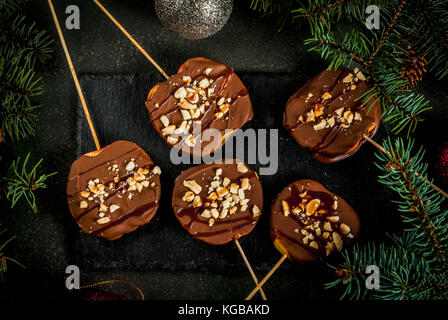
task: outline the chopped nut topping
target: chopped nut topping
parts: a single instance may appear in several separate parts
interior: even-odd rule
[[[316,241],[312,241],[309,245],[311,247],[317,250],[318,248],[319,250],[319,246],[317,242]]]
[[[117,205],[114,204],[110,206],[110,212],[112,213],[119,209],[120,207]]]
[[[241,173],[245,173],[249,170],[248,169],[244,164],[240,163],[238,164],[237,165],[237,171]]]
[[[176,126],[174,125],[170,125],[166,127],[161,130],[161,132],[165,135],[169,135],[173,133],[176,129]]]
[[[229,186],[229,185],[231,182],[232,181],[228,178],[226,176],[223,180],[223,187],[225,187]]]
[[[331,99],[332,97],[332,95],[328,92],[324,92],[324,94],[320,97],[323,97],[321,98],[325,100],[327,99]]]
[[[200,196],[196,195],[194,198],[192,206],[195,208],[203,206],[202,205],[202,201]]]
[[[243,178],[241,182],[241,188],[244,190],[250,190],[250,186],[249,179],[247,178]]]
[[[175,98],[180,99],[184,99],[186,97],[187,93],[187,92],[184,87],[181,87],[177,89],[174,94]]]
[[[184,182],[183,180],[183,185],[188,188],[196,194],[199,194],[202,190],[202,188],[196,181],[192,180],[185,180]]]
[[[331,222],[326,221],[328,222],[325,222],[323,227],[325,231],[329,231],[329,232],[333,231],[332,227],[330,223]]]
[[[209,80],[207,78],[203,78],[199,83],[199,87],[204,89],[208,87],[210,84]]]
[[[178,107],[179,106],[183,109],[189,110],[196,109],[197,107],[196,105],[191,103],[184,99],[182,100],[178,103]]]
[[[214,219],[218,219],[219,217],[219,212],[216,208],[212,208],[211,211],[211,213]]]
[[[88,203],[87,202],[83,200],[83,201],[80,202],[80,208],[83,209],[88,207]]]
[[[323,114],[324,106],[321,104],[316,104],[314,110],[315,117],[319,117],[320,116]]]
[[[326,255],[329,256],[333,251],[335,247],[332,243],[328,242],[326,246],[325,247],[326,251]]]
[[[107,207],[106,205],[102,204],[100,204],[100,206],[99,211],[104,212],[106,212],[108,208]]]
[[[152,173],[156,175],[160,175],[162,172],[161,173],[161,168],[159,166],[155,166],[152,171]]]
[[[164,115],[163,114],[160,118],[160,120],[164,126],[165,127],[167,127],[169,124],[169,119]]]
[[[206,218],[211,218],[211,211],[209,209],[205,209],[201,214],[201,217]]]
[[[172,136],[168,136],[167,141],[168,143],[172,145],[176,144],[178,140],[177,138],[173,138]]]
[[[340,228],[340,230],[343,235],[347,235],[349,234],[351,230],[349,226],[343,223],[341,223]]]
[[[353,74],[351,73],[350,73],[345,77],[344,77],[342,81],[344,82],[342,83],[348,83],[352,82],[353,78]]]
[[[340,236],[337,232],[333,232],[332,236],[333,236],[334,243],[338,251],[341,251],[343,247],[343,242]]]
[[[88,198],[90,196],[90,192],[86,191],[81,191],[81,194],[80,192],[81,197]]]
[[[327,125],[331,128],[335,125],[335,121],[334,117],[332,117],[327,120]]]
[[[220,197],[222,197],[226,195],[229,191],[227,188],[223,187],[219,188],[217,190],[217,195]]]
[[[191,191],[187,191],[184,195],[182,199],[183,201],[188,202],[192,202],[195,196],[193,192]]]
[[[338,207],[338,201],[336,200],[333,202],[332,209],[336,210]]]
[[[183,109],[179,110],[181,111],[182,116],[184,120],[189,120],[191,119],[191,115],[189,111]]]
[[[348,110],[344,112],[344,116],[343,116],[345,120],[346,120],[348,124],[352,124],[350,123],[352,122],[354,117],[353,114],[350,110]]]
[[[341,117],[344,110],[344,107],[342,107],[340,108],[335,110],[335,113],[340,117]]]
[[[230,192],[233,194],[237,194],[239,187],[236,183],[231,183],[230,188]]]
[[[330,216],[326,217],[327,220],[331,222],[335,223],[339,222],[340,218],[339,216]],[[330,229],[329,231],[331,231]]]
[[[290,214],[290,208],[288,203],[286,202],[288,201],[282,200],[282,202],[281,202],[284,215],[287,216]]]
[[[105,224],[109,222],[110,222],[110,218],[108,217],[104,217],[99,219],[98,218],[97,223],[101,224]]]
[[[327,123],[326,120],[322,119],[320,123],[316,125],[313,126],[314,130],[319,131],[317,130],[321,130],[325,128]]]
[[[365,81],[366,79],[364,75],[362,73],[358,68],[355,68],[354,71],[355,74],[360,80]]]
[[[319,207],[321,203],[320,199],[313,199],[307,204],[306,209],[306,214],[309,215],[309,216],[314,214]]]
[[[315,115],[313,110],[309,110],[311,111],[307,114],[306,122],[308,123],[309,122],[315,121]]]
[[[261,212],[257,205],[254,205],[252,209],[253,216],[256,217],[262,214],[261,213]]]

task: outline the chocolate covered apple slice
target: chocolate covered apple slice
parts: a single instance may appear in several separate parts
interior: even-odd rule
[[[153,218],[158,208],[161,191],[160,178],[161,170],[142,149],[132,142],[124,141],[117,141],[99,150],[85,154],[78,159],[72,164],[66,189],[68,206],[74,219],[81,229],[86,233],[110,240],[115,240],[126,234],[147,223]]]
[[[263,196],[262,187],[257,175],[247,164],[232,159],[230,163],[222,163],[206,164],[193,167],[185,171],[176,179],[172,199],[172,204],[175,215],[183,227],[194,237],[210,244],[219,245],[239,238],[249,233],[257,223],[261,214],[263,206]]]
[[[368,101],[364,101],[364,95],[371,89],[371,85],[367,83],[363,74],[358,70],[352,71],[340,69],[334,70],[325,70],[315,77],[311,79],[303,86],[288,100],[284,116],[284,126],[301,146],[311,151],[316,159],[325,163],[333,163],[344,159],[354,154],[365,141],[363,134],[371,138],[377,132],[381,118],[381,105],[376,96],[372,96]]]
[[[172,76],[167,80],[158,84],[150,90],[146,104],[151,122],[158,133],[169,145],[197,156],[207,155],[223,145],[231,135],[253,117],[252,105],[247,89],[232,69],[223,64],[210,59],[199,57],[187,60],[181,67],[178,73]],[[208,136],[207,129],[214,129],[221,134],[219,138]]]
[[[282,190],[275,200],[271,208],[270,227],[270,234],[275,246],[283,255],[287,255],[291,260],[301,263],[317,260],[318,258],[328,256],[335,250],[340,251],[346,245],[352,244],[355,239],[360,235],[360,221],[357,213],[345,200],[328,190],[321,184],[313,180],[302,179],[292,183]]]

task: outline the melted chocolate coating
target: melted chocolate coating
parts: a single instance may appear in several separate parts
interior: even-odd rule
[[[86,233],[110,240],[114,240],[149,222],[154,216],[158,208],[161,191],[159,174],[154,172],[154,164],[146,152],[132,142],[124,141],[117,141],[99,150],[83,155],[72,164],[66,189],[68,206],[74,219],[82,230]],[[129,179],[135,177],[139,169],[146,174],[139,176],[139,182],[142,188],[140,192],[136,190],[129,190],[131,181]],[[102,183],[105,194],[99,195],[96,191]],[[102,198],[107,210],[100,211]],[[111,220],[103,224],[97,221],[102,218]],[[135,163],[135,168],[129,171],[131,167],[130,162]],[[112,205],[119,206],[113,213]],[[82,201],[86,207],[82,208]]]
[[[223,163],[205,164],[193,167],[183,171],[176,180],[172,198],[172,204],[175,215],[183,227],[194,237],[210,244],[218,245],[223,244],[246,235],[254,228],[260,217],[260,215],[254,215],[253,210],[254,204],[258,207],[261,215],[263,206],[263,193],[261,184],[255,172],[249,169],[248,165],[244,164],[248,171],[244,173],[238,172],[236,162],[227,164]],[[241,184],[241,179],[248,178],[250,185],[250,190],[245,190],[245,199],[250,199],[247,205],[247,209],[243,212],[240,205],[236,212],[228,215],[225,218],[215,219],[213,226],[209,226],[209,219],[201,216],[206,208],[205,203],[211,201],[207,199],[208,193],[208,189],[215,176],[216,172],[220,167],[222,170],[221,178],[227,177],[232,183]],[[183,200],[185,193],[190,190],[182,184],[185,180],[189,181],[194,179],[202,188],[201,192],[197,195],[202,199],[203,206],[195,208],[189,203]]]
[[[379,128],[381,117],[381,106],[379,100],[374,103],[376,95],[363,105],[362,99],[356,100],[372,88],[367,82],[358,78],[353,72],[341,69],[325,70],[315,77],[311,79],[288,100],[284,116],[284,126],[301,146],[311,151],[316,159],[325,163],[333,163],[344,159],[354,154],[366,140],[362,138],[363,133],[372,138]],[[358,114],[362,120],[354,118],[348,126],[344,128],[348,123],[340,116],[335,111],[344,108],[343,112],[350,110],[353,115]],[[315,110],[317,104],[323,106],[323,114],[312,121],[307,122],[307,116],[310,112]],[[331,118],[335,120],[333,126],[328,125],[324,128],[318,130],[314,128],[322,119],[327,120]],[[353,74],[352,81],[347,81],[348,74]],[[330,94],[325,100],[323,96],[326,92]],[[372,104],[371,111],[367,111]]]
[[[252,104],[246,88],[242,82],[232,69],[223,64],[210,59],[198,57],[187,60],[181,67],[178,73],[152,88],[145,103],[152,123],[155,129],[168,145],[184,150],[196,156],[207,155],[223,145],[233,132],[241,127],[253,117]],[[208,79],[211,83],[197,96],[198,100],[185,100],[199,108],[203,105],[203,110],[197,118],[185,119],[181,111],[183,109],[179,104],[181,99],[175,97],[175,93],[180,87],[189,88],[194,82],[197,90],[202,79]],[[173,144],[168,141],[170,134],[165,134],[161,131],[166,127],[161,120],[161,116],[167,116],[170,125],[174,125],[178,129],[184,120],[189,123],[188,134],[192,134],[200,148],[194,148],[183,141],[175,139],[180,142]],[[222,139],[204,138],[204,131],[209,128],[219,130],[221,134]],[[193,133],[193,121],[200,121],[201,136]],[[223,105],[228,105],[228,111],[220,118],[216,117]],[[222,105],[218,104],[222,97],[226,98]],[[213,87],[213,93],[208,92]]]
[[[271,210],[270,225],[270,234],[276,248],[283,254],[287,254],[288,258],[299,263],[303,263],[316,260],[320,257],[328,255],[326,248],[328,242],[324,235],[325,229],[324,224],[328,222],[331,226],[332,230],[338,233],[345,244],[352,244],[355,238],[359,237],[360,231],[360,221],[358,215],[350,205],[343,199],[328,190],[322,185],[316,181],[304,179],[292,183],[282,190],[273,203]],[[314,215],[307,215],[306,210],[306,204],[310,203],[313,199],[318,199],[322,202]],[[293,207],[300,207],[303,198],[299,195],[306,191],[305,197],[309,198],[301,212],[297,213],[293,213]],[[285,216],[282,204],[282,200],[287,202],[291,211],[289,215]],[[308,239],[307,245],[303,242],[307,234],[302,234],[303,230],[307,230],[308,234],[312,234],[313,239]],[[341,230],[342,223],[350,228],[350,233],[344,235]],[[327,217],[339,217],[339,221],[335,222],[331,222]],[[309,245],[314,240],[319,247],[315,248]],[[335,198],[337,201],[337,209],[333,207]],[[314,230],[308,226],[313,225]],[[333,236],[332,231],[328,232]],[[320,232],[316,231],[320,227]],[[321,212],[318,210],[326,210]]]

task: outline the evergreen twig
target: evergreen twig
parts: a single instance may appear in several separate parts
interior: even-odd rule
[[[6,186],[6,196],[11,202],[11,207],[12,209],[23,196],[35,214],[37,212],[37,208],[35,196],[35,190],[40,189],[47,188],[45,183],[48,178],[58,173],[56,172],[46,174],[38,175],[37,170],[44,159],[40,159],[33,167],[30,172],[27,167],[30,154],[29,152],[22,164],[19,158],[13,162],[9,170],[8,176],[2,179]]]

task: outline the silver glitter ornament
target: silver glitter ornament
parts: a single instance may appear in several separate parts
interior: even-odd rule
[[[187,38],[194,39],[200,39],[209,37],[219,31],[227,22],[231,14],[233,7],[233,0],[155,0],[155,6],[156,12],[163,25],[167,28],[178,33]]]

